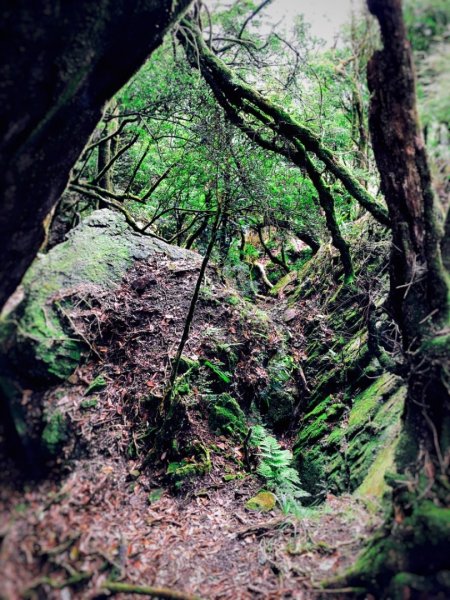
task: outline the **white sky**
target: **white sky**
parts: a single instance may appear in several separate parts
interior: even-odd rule
[[[313,35],[324,39],[331,45],[339,29],[344,23],[349,22],[351,13],[352,5],[359,12],[364,0],[273,0],[272,4],[265,9],[265,14],[270,15],[274,22],[276,22],[283,18],[283,24],[288,27],[294,16],[300,14],[304,14],[306,22],[311,23],[311,31]]]
[[[360,12],[361,8],[365,4],[365,0],[272,0],[271,4],[264,9],[261,14],[264,22],[270,21],[272,25],[282,20],[280,27],[289,29],[294,17],[299,14],[304,14],[306,22],[311,24],[311,33],[316,37],[324,39],[328,45],[332,45],[336,35],[343,24],[350,21],[351,10],[353,5],[356,12]],[[236,0],[206,0],[212,8],[216,5],[231,5]],[[256,5],[262,0],[255,0]]]

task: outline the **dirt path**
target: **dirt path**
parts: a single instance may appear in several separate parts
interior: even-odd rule
[[[223,476],[226,463],[216,459],[214,470],[181,496],[172,496],[166,490],[159,500],[149,501],[149,494],[156,489],[154,481],[146,475],[133,480],[129,473],[133,466],[129,461],[106,459],[100,455],[95,459],[80,461],[68,478],[59,483],[46,482],[21,494],[2,486],[0,504],[2,545],[0,570],[1,596],[11,600],[25,597],[59,599],[100,597],[105,594],[99,589],[104,581],[111,579],[137,584],[162,586],[209,599],[293,598],[298,599],[317,598],[320,581],[330,577],[353,562],[362,542],[374,525],[374,521],[359,503],[350,497],[330,498],[321,510],[307,510],[301,519],[286,518],[279,511],[263,514],[247,510],[243,504],[260,488],[260,482],[253,476],[225,482]],[[82,582],[63,586],[80,575]]]

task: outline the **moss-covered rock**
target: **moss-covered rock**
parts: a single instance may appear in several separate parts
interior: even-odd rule
[[[391,374],[385,373],[353,398],[350,393],[340,401],[328,396],[305,416],[297,437],[294,452],[304,486],[311,494],[318,495],[328,489],[334,492],[352,492],[357,490],[358,495],[365,494],[380,498],[386,489],[384,478],[385,473],[393,468],[393,458],[400,428],[400,422],[406,391],[399,378]]]
[[[45,450],[50,456],[55,457],[66,441],[68,436],[68,424],[66,419],[60,411],[56,411],[48,417],[46,421],[46,424],[42,433],[42,443]]]
[[[405,598],[447,598],[450,591],[450,555],[448,551],[450,535],[450,509],[435,505],[432,501],[418,498],[411,494],[410,514],[402,520],[391,530],[381,530],[371,541],[351,569],[335,582],[338,586],[347,584],[362,586],[378,598],[400,599]]]
[[[195,476],[204,475],[210,472],[212,467],[211,459],[209,450],[201,442],[197,441],[192,443],[189,449],[189,457],[169,463],[166,472],[167,477],[175,486],[175,488],[180,488],[186,480],[188,480]]]
[[[13,311],[3,317],[0,323],[0,336],[2,340],[2,352],[8,352],[11,363],[19,372],[26,371],[28,377],[43,380],[64,380],[71,374],[89,349],[79,328],[75,325],[72,312],[75,305],[87,305],[118,284],[134,261],[162,252],[174,259],[190,257],[197,260],[197,254],[171,246],[153,238],[136,234],[127,224],[123,215],[106,209],[94,212],[69,233],[66,241],[53,248],[50,252],[37,258],[23,280],[23,299]]]
[[[276,503],[276,496],[271,492],[265,491],[261,491],[255,496],[251,498],[245,503],[245,507],[250,510],[261,512],[269,512],[275,509]]]
[[[6,412],[11,415],[12,431],[27,454],[33,458],[39,455],[44,445],[45,454],[56,455],[66,435],[64,414],[55,411],[56,402],[45,390],[69,377],[91,349],[89,337],[91,324],[102,300],[120,285],[128,270],[139,260],[144,260],[157,254],[164,254],[175,264],[179,259],[197,265],[200,259],[197,254],[136,233],[127,224],[123,215],[109,210],[94,211],[69,233],[66,241],[53,248],[45,255],[39,255],[27,273],[20,288],[9,302],[0,319],[0,401],[6,405]],[[106,385],[106,380],[100,376],[94,380],[85,392],[89,394],[99,390]],[[30,391],[40,391],[33,397],[33,402],[22,401]],[[46,413],[51,416],[45,421]],[[86,403],[80,407],[88,408]]]
[[[238,439],[243,439],[248,430],[244,413],[235,399],[229,393],[223,393],[212,397],[210,404],[209,421],[209,425],[214,432]]]
[[[270,359],[267,366],[268,384],[261,392],[258,397],[259,403],[259,407],[268,424],[277,430],[282,428],[291,421],[298,399],[298,389],[296,383],[297,366],[292,356],[285,352],[280,351]]]

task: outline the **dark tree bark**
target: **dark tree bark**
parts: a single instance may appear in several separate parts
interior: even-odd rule
[[[373,586],[378,592],[377,597],[449,597],[450,583],[441,576],[450,569],[450,493],[449,476],[450,454],[450,367],[449,276],[441,256],[442,229],[439,224],[424,143],[416,111],[414,67],[402,15],[401,0],[368,0],[369,8],[380,24],[383,48],[374,54],[368,66],[368,83],[372,94],[369,121],[374,153],[381,177],[382,187],[389,209],[393,235],[390,280],[390,307],[401,333],[407,368],[408,391],[403,418],[403,428],[396,454],[397,474],[390,479],[393,490],[393,511],[383,530],[359,561],[349,579],[353,583]]]
[[[442,470],[440,452],[436,445],[436,434],[439,440],[449,426],[450,413],[448,380],[449,342],[449,275],[442,261],[441,250],[442,227],[439,223],[425,148],[416,110],[414,70],[411,53],[402,17],[401,0],[368,0],[369,9],[379,20],[384,45],[383,49],[375,53],[368,66],[368,82],[372,96],[369,119],[374,153],[381,176],[382,188],[390,213],[393,236],[390,277],[390,307],[402,334],[404,351],[410,366],[409,389],[405,427],[410,430],[410,443],[438,461],[437,467]],[[427,424],[429,418],[434,425]]]
[[[165,32],[189,4],[189,0],[94,0],[56,2],[49,0],[6,2],[1,1],[0,49],[0,193],[1,197],[0,214],[0,308],[18,285],[44,239],[43,221],[64,190],[71,170],[101,116],[105,104],[161,42]]]

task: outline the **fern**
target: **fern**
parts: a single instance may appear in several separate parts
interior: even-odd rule
[[[301,506],[299,499],[310,495],[301,488],[301,483],[298,472],[292,466],[293,456],[291,451],[282,449],[278,441],[274,437],[269,435],[263,426],[258,425],[253,427],[250,439],[250,445],[257,448],[259,453],[260,462],[257,468],[257,472],[266,482],[267,488],[274,492],[281,507],[285,513],[296,513]]]

